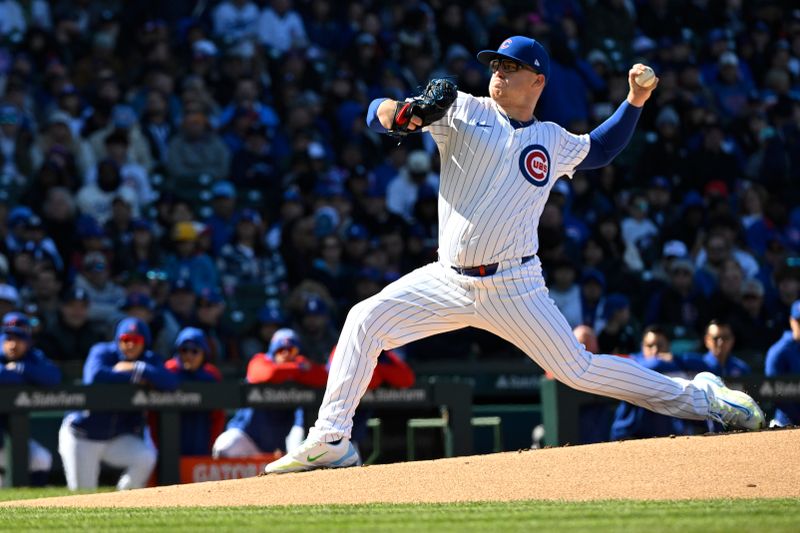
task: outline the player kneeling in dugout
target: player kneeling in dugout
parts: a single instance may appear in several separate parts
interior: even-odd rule
[[[116,486],[118,490],[144,487],[156,464],[157,452],[146,428],[144,412],[75,411],[66,414],[59,432],[59,449],[69,490],[97,488],[101,462],[123,471]],[[99,383],[130,383],[151,386],[160,390],[175,390],[179,384],[176,375],[165,369],[162,358],[150,350],[151,336],[148,326],[141,320],[134,318],[124,318],[116,327],[114,341],[98,343],[91,350],[83,367],[83,383],[87,385]]]

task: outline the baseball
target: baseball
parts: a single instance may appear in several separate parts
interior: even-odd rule
[[[652,68],[648,66],[644,66],[643,72],[638,75],[635,79],[636,83],[642,87],[646,88],[651,86],[655,81],[655,74]]]

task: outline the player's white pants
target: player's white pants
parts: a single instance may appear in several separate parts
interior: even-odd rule
[[[666,415],[699,420],[707,419],[708,403],[705,392],[686,379],[668,377],[645,368],[626,358],[589,353],[575,338],[569,325],[548,295],[542,275],[540,262],[537,258],[523,265],[502,263],[495,275],[483,277],[462,276],[439,261],[419,268],[384,288],[381,292],[354,306],[347,316],[330,369],[326,390],[316,423],[309,436],[331,441],[350,436],[354,412],[367,387],[381,351],[391,349],[429,336],[470,326],[487,330],[514,344],[557,379],[576,389],[619,399]]]
[[[271,453],[275,450],[261,450],[250,437],[247,433],[238,428],[231,428],[220,434],[215,441],[212,447],[212,458],[226,458],[247,457],[261,454],[262,453]],[[300,426],[293,426],[285,438],[286,451],[292,451],[302,443],[305,432],[304,428]]]
[[[52,455],[49,450],[33,439],[29,439],[28,443],[29,447],[29,458],[28,467],[30,472],[49,472],[52,466]],[[6,459],[7,453],[5,449],[0,449],[0,469],[6,469]],[[0,487],[4,486],[4,476],[0,475]],[[0,438],[3,438],[1,434]]]
[[[143,438],[132,434],[127,434],[103,441],[85,439],[75,436],[67,423],[63,423],[59,431],[59,451],[64,468],[67,485],[70,490],[97,488],[101,462],[116,468],[124,469],[117,485],[118,490],[134,489],[144,487],[156,464],[157,458],[157,450],[147,435]]]

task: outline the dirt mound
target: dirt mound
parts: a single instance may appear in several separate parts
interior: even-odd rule
[[[507,453],[294,474],[151,488],[132,491],[9,502],[3,505],[106,507],[126,507],[345,504],[376,502],[427,502],[537,500],[766,498],[800,498],[800,469],[796,468],[796,453],[800,429],[706,436],[653,439]]]

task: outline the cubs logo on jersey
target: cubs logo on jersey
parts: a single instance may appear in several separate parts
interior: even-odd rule
[[[539,144],[535,144],[527,147],[521,152],[519,162],[520,169],[524,178],[535,186],[540,187],[544,186],[549,182],[550,159],[549,154],[545,147]]]

